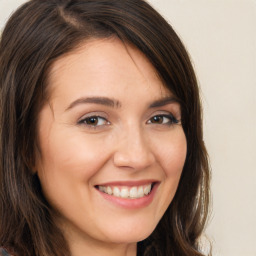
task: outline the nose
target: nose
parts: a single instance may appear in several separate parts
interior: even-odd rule
[[[139,130],[132,129],[129,131],[123,132],[123,137],[119,138],[119,142],[117,143],[116,148],[114,155],[114,165],[118,167],[124,167],[129,168],[135,170],[142,170],[147,168],[152,165],[155,161],[155,157],[151,149],[152,149],[150,142],[145,135],[143,137],[143,131]]]

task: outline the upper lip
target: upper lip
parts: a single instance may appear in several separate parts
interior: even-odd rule
[[[135,180],[121,181],[114,181],[103,183],[98,184],[95,186],[139,186],[146,185],[159,182],[158,180],[149,179],[147,180],[141,180],[133,181]]]

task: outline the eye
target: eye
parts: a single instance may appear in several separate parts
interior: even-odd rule
[[[159,115],[156,115],[151,118],[147,121],[147,124],[161,124],[168,125],[177,124],[180,122],[171,114],[163,114]]]
[[[93,127],[101,126],[109,124],[109,123],[105,118],[98,116],[92,116],[84,118],[78,122],[80,123],[78,124],[82,124]]]

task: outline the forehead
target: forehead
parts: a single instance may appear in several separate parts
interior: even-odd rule
[[[86,93],[92,94],[87,96],[94,96],[93,94],[99,94],[106,97],[130,93],[132,89],[135,93],[141,93],[145,95],[152,94],[156,98],[170,96],[171,92],[165,87],[157,72],[145,55],[132,45],[123,43],[117,38],[109,39],[96,39],[85,42],[71,52],[61,57],[53,63],[50,70],[48,80],[48,85],[50,88],[50,98],[64,94],[71,89],[76,94]]]

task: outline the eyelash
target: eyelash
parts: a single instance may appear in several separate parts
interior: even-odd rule
[[[89,116],[79,121],[78,124],[83,125],[85,125],[90,128],[97,129],[110,124],[110,122],[105,118],[101,116],[93,115],[94,116]],[[170,125],[178,124],[180,121],[177,119],[171,114],[159,114],[152,117],[146,122],[148,124],[161,125],[172,126]],[[98,125],[99,121],[104,122],[104,124],[99,124]],[[92,124],[92,122],[96,122],[96,124]],[[161,121],[161,123],[156,123],[159,121]],[[90,123],[91,121],[91,125]]]
[[[92,116],[91,116],[84,118],[78,122],[78,124],[85,125],[89,127],[89,128],[93,128],[95,129],[100,127],[103,126],[110,124],[110,122],[105,118],[100,116],[94,115]],[[102,121],[106,123],[104,124],[102,124],[98,125],[99,120],[104,120]],[[89,124],[89,122],[94,122],[96,119],[97,123],[95,124]]]
[[[147,121],[147,123],[151,122],[153,124],[159,124],[157,123],[153,123],[158,120],[155,119],[162,120],[163,123],[160,124],[164,125],[168,125],[170,126],[176,124],[180,123],[179,122],[179,120],[177,120],[172,114],[158,114],[160,115],[156,115],[151,118]],[[168,119],[170,121],[168,121],[164,119]]]

